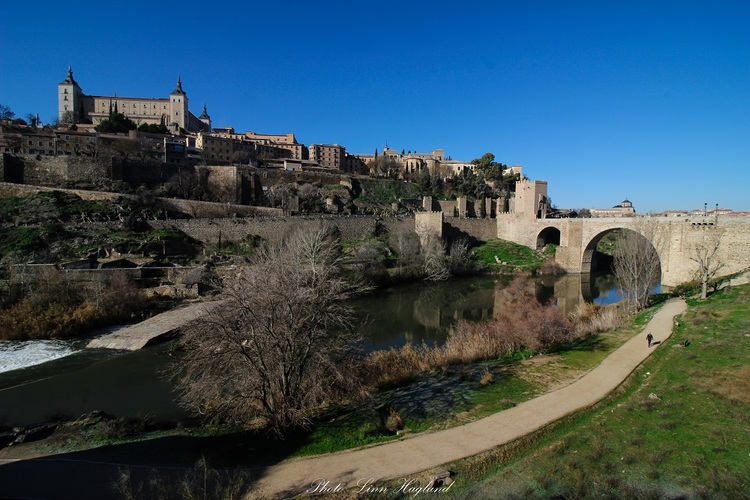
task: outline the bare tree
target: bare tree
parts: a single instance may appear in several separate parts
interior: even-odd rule
[[[691,259],[698,264],[699,268],[698,272],[701,283],[701,299],[707,299],[708,287],[710,282],[724,266],[726,264],[717,258],[717,253],[721,244],[721,240],[724,230],[719,228],[711,228],[707,227],[702,229],[701,241],[695,244]]]
[[[623,295],[623,299],[635,312],[647,307],[650,290],[660,277],[660,261],[657,249],[660,245],[654,224],[644,221],[636,225],[635,231],[629,230],[622,231],[617,241],[617,246],[613,254],[614,260],[613,265],[615,275]]]
[[[435,236],[431,235],[423,242],[422,247],[423,271],[425,280],[430,281],[440,281],[448,279],[451,274],[448,260],[446,256],[445,245],[441,239]]]
[[[351,310],[345,301],[368,288],[346,279],[341,272],[340,254],[337,242],[328,236],[325,229],[318,227],[295,233],[282,244],[259,251],[252,265],[224,278],[221,285],[223,304],[184,334],[186,353],[179,361],[181,369],[178,377],[182,404],[187,408],[210,417],[243,422],[257,422],[259,418],[266,427],[281,435],[297,427],[304,427],[322,405],[353,389],[355,381],[347,375],[347,364],[355,347]]]

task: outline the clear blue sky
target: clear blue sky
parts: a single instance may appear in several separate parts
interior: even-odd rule
[[[4,2],[0,24],[0,101],[22,118],[33,111],[48,122],[56,113],[56,84],[64,78],[69,63],[85,94],[166,98],[180,74],[194,114],[199,114],[204,100],[215,125],[266,133],[294,133],[301,143],[339,143],[353,153],[371,153],[384,147],[424,152],[441,147],[453,159],[469,161],[491,151],[501,163],[522,165],[529,178],[547,180],[553,203],[560,207],[609,207],[629,197],[639,212],[700,208],[704,204],[750,211],[750,1],[568,1],[402,2],[296,1],[273,2]]]

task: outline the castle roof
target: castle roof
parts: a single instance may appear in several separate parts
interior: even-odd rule
[[[199,119],[210,119],[210,117],[207,113],[207,110],[205,102],[204,103],[202,113],[199,117]]]
[[[176,87],[170,94],[171,95],[179,94],[180,95],[185,95],[185,93],[182,88],[180,75],[179,77],[179,74],[178,77]]]
[[[69,66],[66,79],[59,83],[62,84],[69,84],[78,85],[76,81],[74,80],[73,75],[72,68],[69,64]]]

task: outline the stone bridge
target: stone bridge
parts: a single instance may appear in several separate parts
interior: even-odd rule
[[[592,271],[592,261],[597,243],[608,233],[616,229],[626,229],[638,232],[651,241],[659,256],[661,265],[661,281],[664,286],[672,287],[697,277],[698,264],[692,260],[697,248],[714,238],[721,238],[716,258],[725,264],[719,274],[726,275],[750,268],[750,218],[746,217],[643,217],[556,219],[533,218],[519,214],[500,214],[497,218],[497,237],[540,250],[547,243],[558,244],[556,260],[566,271],[576,273],[587,273]]]

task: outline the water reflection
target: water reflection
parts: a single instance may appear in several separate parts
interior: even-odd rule
[[[501,292],[508,285],[510,278],[482,277],[466,279],[457,279],[442,283],[426,284],[421,283],[385,290],[377,295],[355,301],[359,314],[357,320],[361,327],[360,334],[368,339],[364,347],[369,350],[385,349],[423,341],[429,345],[439,345],[444,342],[451,326],[459,319],[481,320],[492,317],[498,311],[502,310],[504,298]],[[594,273],[583,275],[574,274],[557,277],[542,277],[528,282],[529,289],[541,303],[553,302],[566,314],[573,312],[583,300],[606,304],[616,302],[620,296],[614,279],[610,273]]]

